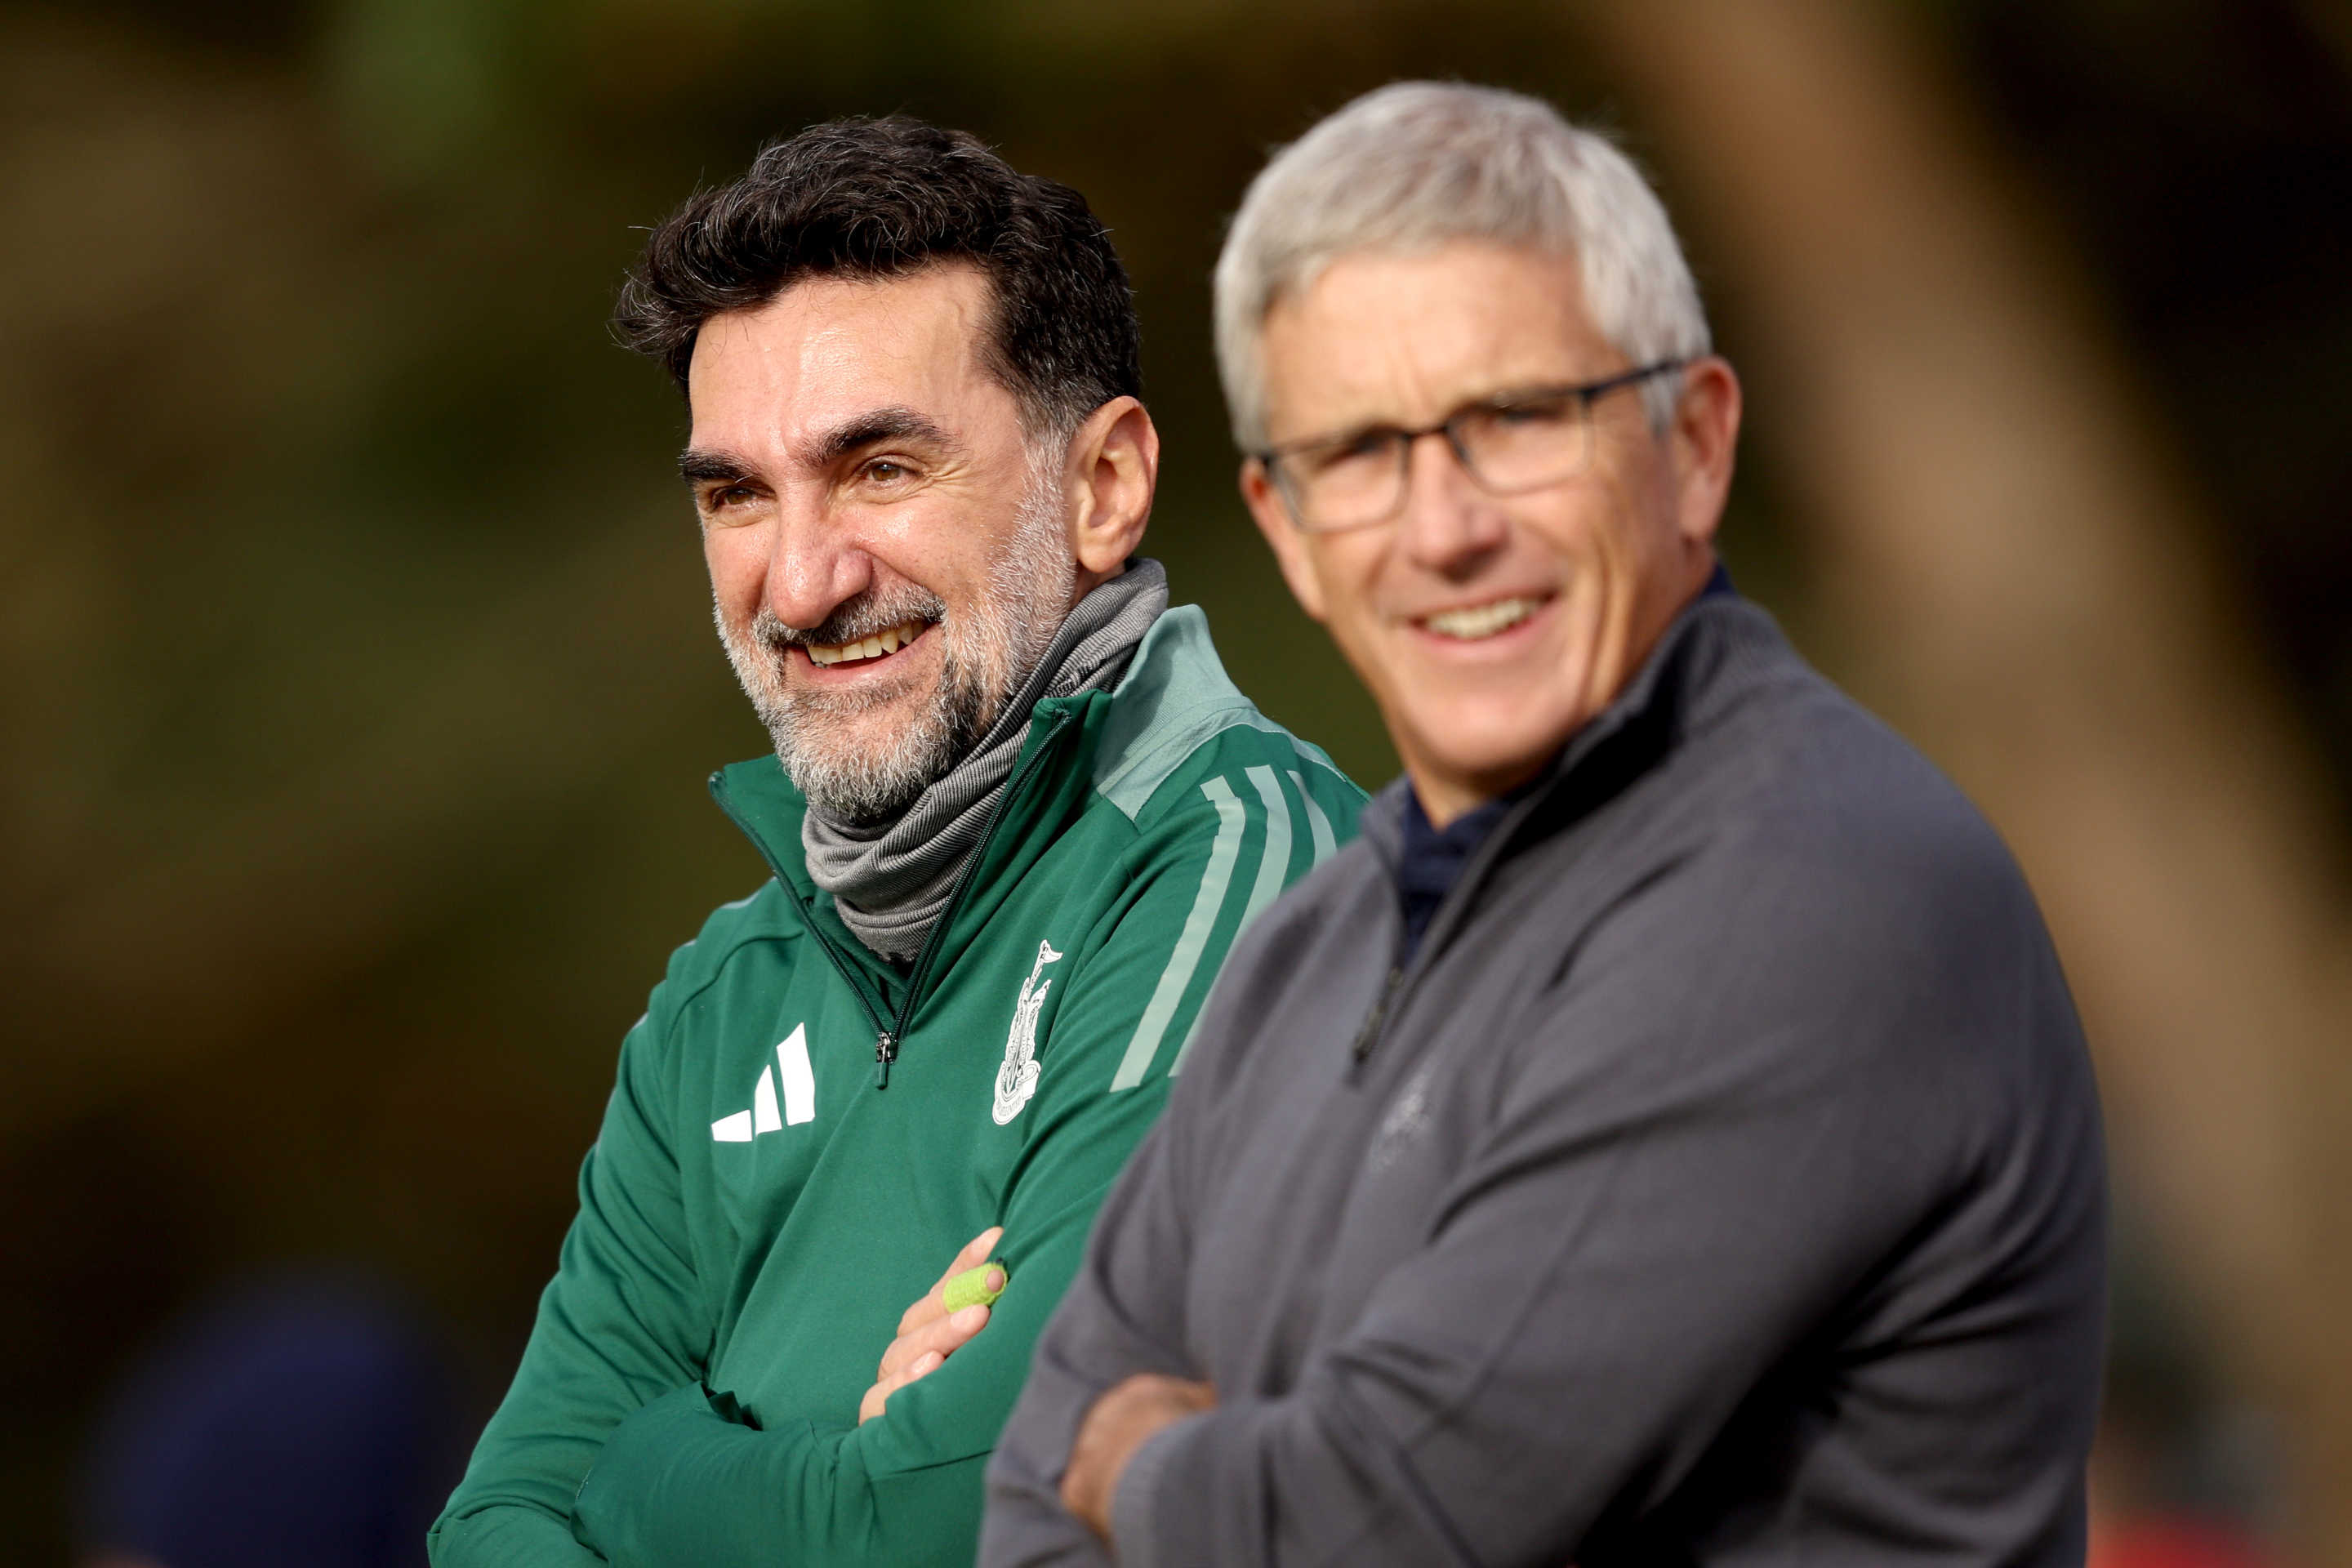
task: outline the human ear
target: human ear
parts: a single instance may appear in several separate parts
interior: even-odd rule
[[[1095,584],[1113,577],[1141,543],[1155,491],[1160,447],[1156,427],[1142,403],[1131,396],[1119,396],[1098,407],[1070,438],[1064,479],[1070,506],[1071,548],[1084,575]]]
[[[1738,376],[1727,360],[1707,354],[1682,371],[1683,385],[1670,433],[1678,531],[1696,544],[1713,540],[1730,486],[1742,410],[1742,395]]]
[[[1326,619],[1320,584],[1299,531],[1294,524],[1286,503],[1262,460],[1253,456],[1243,462],[1238,486],[1254,521],[1272,550],[1286,583],[1297,602],[1309,616],[1320,622]]]

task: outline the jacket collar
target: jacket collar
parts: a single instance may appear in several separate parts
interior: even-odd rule
[[[1111,692],[1093,691],[1036,701],[1013,773],[1019,774],[1031,753],[1055,737],[1060,753],[1044,766],[1057,776],[1004,804],[1007,812],[1019,812],[1037,795],[1058,796],[1062,768],[1087,767],[1089,785],[1133,817],[1156,786],[1207,734],[1239,724],[1275,729],[1227,678],[1212,642],[1205,616],[1196,605],[1171,607],[1159,616],[1131,655],[1128,668]],[[709,793],[812,915],[856,955],[865,953],[807,872],[801,839],[806,800],[772,753],[726,766],[709,776]],[[1016,818],[1004,826],[1018,833],[1024,825]]]

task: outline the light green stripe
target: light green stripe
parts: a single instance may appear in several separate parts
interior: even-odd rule
[[[1244,773],[1266,807],[1267,829],[1259,870],[1239,927],[1244,930],[1279,895],[1287,881],[1293,835],[1293,820],[1287,800],[1274,770],[1266,765],[1249,766]]]
[[[1251,766],[1244,771],[1267,809],[1267,829],[1258,873],[1235,933],[1235,939],[1279,895],[1287,880],[1293,833],[1291,812],[1273,768],[1265,766]],[[1169,1077],[1176,1077],[1193,1045],[1201,1019],[1197,1014],[1169,1069]]]
[[[1111,1092],[1131,1089],[1140,1083],[1192,980],[1215,925],[1237,859],[1244,822],[1244,805],[1223,778],[1212,778],[1200,786],[1218,812],[1220,822],[1194,902],[1171,956],[1111,1082]]]
[[[1328,817],[1312,795],[1300,773],[1294,771],[1289,775],[1297,788],[1308,817],[1314,853],[1314,864],[1319,865],[1336,851],[1336,837]]]

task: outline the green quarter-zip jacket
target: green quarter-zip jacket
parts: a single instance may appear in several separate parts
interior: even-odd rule
[[[1075,1269],[1095,1210],[1184,1063],[1193,1016],[1235,934],[1351,834],[1362,795],[1322,754],[1259,714],[1223,673],[1197,607],[1163,613],[1114,690],[1039,701],[996,817],[921,955],[904,977],[860,946],[806,874],[799,847],[803,802],[771,757],[714,775],[713,795],[768,858],[774,879],[714,915],[682,950],[623,1045],[615,1090],[580,1179],[581,1205],[516,1378],[430,1539],[435,1564],[956,1564],[974,1552],[986,1459],[1026,1373],[1033,1341]],[[970,1237],[999,1223],[1008,1282],[987,1327],[934,1373],[893,1394],[885,1415],[860,1426],[856,1408],[901,1314]]]

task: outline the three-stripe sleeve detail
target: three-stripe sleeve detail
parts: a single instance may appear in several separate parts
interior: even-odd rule
[[[1217,811],[1219,824],[1196,896],[1171,957],[1159,980],[1111,1082],[1112,1092],[1132,1089],[1141,1082],[1205,952],[1225,897],[1238,856],[1245,820],[1243,804],[1223,778],[1211,778],[1200,787]]]
[[[1294,831],[1290,807],[1273,767],[1260,765],[1245,768],[1245,774],[1266,810],[1266,829],[1258,871],[1234,935],[1235,940],[1281,892],[1287,882]],[[1201,1016],[1197,1012],[1167,1072],[1171,1079],[1181,1070],[1197,1035]]]
[[[1314,864],[1319,866],[1336,851],[1336,836],[1328,816],[1308,790],[1305,779],[1295,770],[1288,774],[1298,792],[1308,819],[1313,852]]]
[[[1273,768],[1260,765],[1246,768],[1246,774],[1266,808],[1267,829],[1260,866],[1239,928],[1244,930],[1279,895],[1287,880],[1293,835],[1292,815],[1287,801]]]

